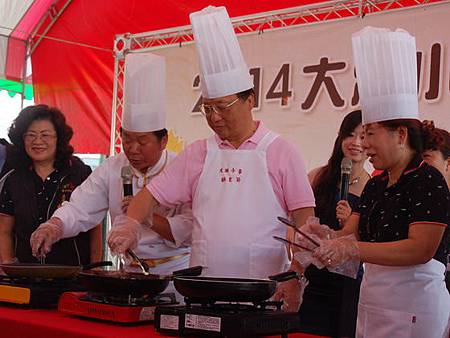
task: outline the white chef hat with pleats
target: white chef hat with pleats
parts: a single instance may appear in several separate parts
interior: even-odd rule
[[[247,65],[244,59],[235,33],[232,24],[225,7],[219,7],[209,6],[200,11],[189,14],[192,27],[199,60],[200,73],[202,96],[206,98],[217,98],[241,92],[253,88],[253,82]]]
[[[384,28],[366,27],[360,31],[352,35],[352,46],[362,113],[363,124],[399,119],[419,119],[417,88],[417,67],[415,38],[404,30],[398,29],[394,31]]]
[[[151,53],[132,53],[125,56],[124,85],[124,105],[122,117],[122,128],[127,131],[136,132],[150,132],[165,129],[166,123],[165,92],[165,58]]]

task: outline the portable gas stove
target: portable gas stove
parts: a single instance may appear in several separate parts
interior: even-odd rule
[[[188,299],[185,299],[186,306],[165,306],[157,307],[155,313],[155,327],[157,331],[166,334],[181,336],[243,337],[274,335],[279,335],[287,338],[287,334],[293,332],[298,332],[299,326],[299,318],[298,313],[290,313],[281,311],[282,302],[264,302],[255,304],[229,303],[199,304],[191,304]]]
[[[154,320],[155,309],[157,305],[164,305],[177,304],[175,294],[171,293],[160,294],[154,297],[143,296],[123,295],[115,296],[108,294],[77,292],[66,292],[61,297],[58,306],[58,310],[64,313],[84,317],[97,319],[120,323],[135,323]]]
[[[57,306],[60,295],[64,292],[71,290],[80,290],[80,287],[76,285],[73,279],[59,279],[41,278],[19,277],[0,276],[0,302],[14,304],[25,307],[38,308],[49,308]]]

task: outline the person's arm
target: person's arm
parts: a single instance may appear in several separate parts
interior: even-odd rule
[[[0,214],[0,263],[9,263],[13,262],[14,258],[15,258],[13,246],[13,235],[14,217],[4,214]]]
[[[114,169],[110,162],[105,162],[90,174],[82,184],[75,188],[70,197],[69,201],[63,203],[63,205],[54,212],[51,219],[57,218],[63,226],[63,238],[73,237],[78,235],[81,232],[85,232],[92,229],[102,222],[109,208],[109,184],[108,179],[110,171]]]
[[[414,223],[409,226],[408,238],[403,240],[383,243],[358,242],[361,261],[374,264],[389,266],[407,266],[420,264],[424,264],[433,258],[441,241],[445,230],[445,226],[438,224],[419,223]]]
[[[297,227],[298,228],[305,224],[306,224],[306,220],[310,217],[314,217],[314,208],[310,207],[306,208],[300,208],[293,211],[291,213],[292,220],[296,223]],[[291,265],[290,270],[297,271],[295,272],[303,273],[303,269],[300,265],[297,260],[293,259],[291,262]],[[298,250],[296,247],[291,247],[292,251],[295,252]]]
[[[127,212],[127,216],[133,219],[141,224],[145,224],[145,222],[154,211],[154,208],[160,204],[158,202],[146,187],[142,188],[132,200],[128,208]],[[170,225],[166,218],[158,215],[157,216],[153,215],[153,218],[151,226],[152,230],[159,234],[162,237],[170,241],[174,241]]]

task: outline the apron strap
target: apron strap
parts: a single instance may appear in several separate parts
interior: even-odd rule
[[[215,151],[219,150],[219,148],[214,135],[210,136],[212,137],[207,138],[206,142],[207,144],[207,152],[213,150],[211,151]]]
[[[256,150],[259,150],[266,151],[268,147],[279,135],[271,131],[268,131],[263,137],[258,144],[256,148]]]

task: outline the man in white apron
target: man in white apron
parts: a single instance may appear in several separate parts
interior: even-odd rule
[[[125,59],[124,104],[122,123],[122,144],[124,152],[109,158],[96,169],[72,194],[71,199],[56,211],[51,219],[39,227],[33,234],[31,240],[33,252],[37,253],[42,248],[46,251],[50,250],[51,245],[61,238],[71,237],[83,231],[87,231],[102,221],[109,210],[112,222],[126,211],[129,201],[124,195],[123,180],[121,176],[122,168],[131,167],[133,194],[136,194],[161,172],[176,155],[165,150],[167,142],[167,131],[165,127],[165,60],[161,56],[149,54],[128,54]],[[173,242],[166,240],[147,227],[136,243],[135,253],[149,264],[152,273],[169,274],[174,270],[188,267],[190,247],[183,245],[190,242],[189,236],[179,238],[177,247]],[[181,204],[170,207],[160,207],[155,210],[154,222],[168,223],[173,228],[190,229],[192,225],[192,212],[189,204]]]
[[[363,260],[365,269],[360,293],[357,324],[357,337],[372,338],[394,337],[399,338],[449,338],[450,298],[444,282],[445,265],[448,248],[448,227],[450,219],[450,193],[443,177],[436,169],[422,162],[420,143],[429,136],[419,120],[417,93],[416,45],[414,37],[403,31],[367,27],[352,36],[354,58],[366,136],[363,144],[375,169],[384,170],[382,174],[371,179],[364,189],[358,211],[350,217],[343,229],[344,233],[357,231],[360,241],[352,241],[341,237],[323,241],[315,255],[328,265],[339,265],[348,260],[357,258]]]
[[[261,121],[254,121],[251,112],[255,102],[253,84],[225,7],[209,7],[190,16],[199,57],[203,103],[201,109],[209,125],[215,134],[208,139],[195,142],[187,147],[158,178],[154,180],[133,199],[127,214],[129,218],[123,225],[110,233],[108,241],[113,251],[124,252],[134,241],[133,237],[125,241],[122,231],[129,234],[131,229],[138,232],[142,222],[156,205],[171,205],[181,203],[192,203],[194,219],[192,234],[192,250],[190,266],[201,265],[206,267],[203,275],[250,278],[263,278],[290,269],[286,247],[274,240],[272,236],[286,237],[287,227],[277,221],[277,216],[291,216],[299,226],[304,224],[308,216],[313,215],[314,199],[302,160],[294,146],[266,128]],[[299,284],[296,280],[283,283],[278,295],[285,300],[286,309],[296,311],[299,304]],[[164,229],[153,223],[153,229],[160,233],[169,233],[175,241],[187,235],[178,228]]]

